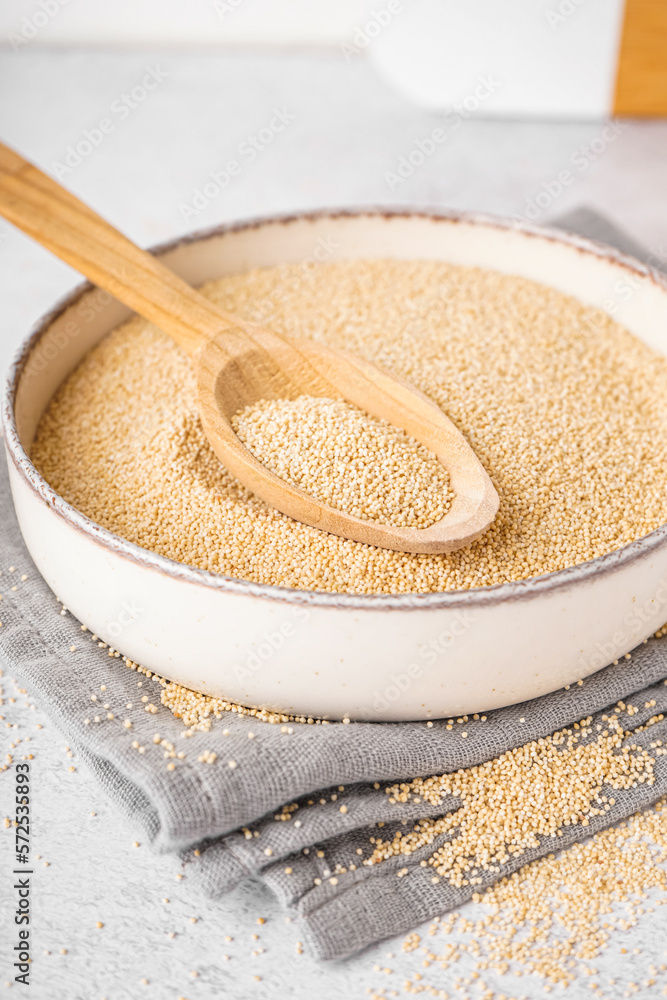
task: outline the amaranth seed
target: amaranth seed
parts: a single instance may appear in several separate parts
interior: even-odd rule
[[[90,352],[55,395],[41,421],[31,455],[38,468],[61,495],[97,523],[147,549],[203,569],[261,583],[334,592],[369,593],[435,592],[487,586],[556,571],[610,552],[649,533],[667,520],[664,470],[667,465],[667,359],[638,340],[604,313],[528,279],[433,261],[351,260],[322,265],[308,280],[290,281],[301,268],[289,265],[230,275],[205,287],[204,295],[251,320],[262,303],[274,302],[269,324],[282,334],[308,337],[358,354],[406,378],[441,406],[467,439],[491,477],[500,497],[500,511],[488,531],[468,548],[442,555],[408,554],[381,549],[334,536],[295,521],[262,503],[228,474],[209,447],[198,416],[196,386],[190,359],[165,335],[139,318],[123,325]]]

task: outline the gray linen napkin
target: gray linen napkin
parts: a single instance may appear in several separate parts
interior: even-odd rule
[[[458,807],[459,802],[391,804],[384,785],[479,764],[516,746],[546,736],[591,714],[595,721],[620,699],[631,699],[638,712],[620,720],[631,731],[667,709],[667,637],[640,646],[631,659],[605,668],[579,686],[489,714],[486,721],[468,721],[466,740],[442,723],[271,725],[229,712],[210,729],[183,740],[183,725],[160,703],[160,686],[99,648],[57,601],[32,564],[18,532],[4,468],[0,477],[0,590],[3,594],[0,651],[12,674],[23,682],[90,766],[104,788],[159,852],[180,852],[189,873],[208,896],[220,895],[249,875],[261,877],[300,920],[299,934],[318,958],[342,958],[379,939],[412,929],[417,923],[466,901],[473,889],[432,883],[433,870],[419,866],[446,838],[408,857],[395,858],[373,867],[362,866],[380,821],[384,840],[415,819],[440,815]],[[549,838],[502,868],[505,875],[535,857],[563,847],[651,803],[667,791],[667,757],[656,756],[653,783],[614,793],[615,805],[607,815],[591,818],[589,827],[569,826],[561,838]],[[642,251],[588,210],[562,221],[563,228],[593,233],[638,256]],[[156,732],[186,755],[168,771],[163,747],[152,742]],[[650,742],[667,741],[667,718],[650,727]],[[218,755],[213,764],[198,760],[208,750]],[[282,805],[298,803],[285,819]],[[398,868],[408,868],[407,876],[397,879]]]

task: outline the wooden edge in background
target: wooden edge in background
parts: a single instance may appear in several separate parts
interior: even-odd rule
[[[613,108],[613,114],[621,116],[667,116],[667,0],[626,0],[618,60]]]

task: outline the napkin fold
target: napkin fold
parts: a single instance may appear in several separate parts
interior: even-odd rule
[[[667,757],[654,752],[653,780],[613,794],[615,805],[604,815],[591,817],[587,827],[568,826],[561,837],[547,838],[474,886],[455,887],[443,879],[433,884],[433,868],[420,866],[447,838],[446,834],[410,856],[399,856],[369,867],[362,862],[371,853],[370,836],[390,839],[397,830],[409,830],[416,819],[433,818],[459,808],[459,800],[393,802],[384,790],[387,784],[474,766],[592,716],[594,725],[623,699],[637,708],[619,720],[629,733],[667,712],[667,636],[641,645],[631,656],[572,687],[447,728],[446,720],[427,723],[271,724],[229,711],[208,730],[184,737],[184,725],[160,702],[160,681],[131,669],[98,645],[61,606],[32,563],[19,533],[4,466],[0,474],[0,591],[3,595],[0,654],[12,675],[25,685],[89,766],[105,790],[158,852],[178,852],[197,885],[208,896],[219,896],[250,875],[262,878],[300,922],[300,935],[319,959],[342,958],[381,938],[407,931],[422,921],[464,902],[475,892],[536,857],[557,850],[645,807],[667,792]],[[637,245],[588,208],[561,220],[562,227],[606,241],[635,256],[647,257]],[[657,719],[646,733],[627,737],[626,744],[667,742],[667,720]],[[178,755],[167,758],[164,740]]]

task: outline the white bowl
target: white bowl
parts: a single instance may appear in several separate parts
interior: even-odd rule
[[[42,320],[21,349],[10,372],[4,403],[4,426],[14,503],[25,542],[44,579],[73,614],[113,647],[155,672],[195,689],[239,703],[307,716],[377,720],[416,720],[474,713],[533,698],[585,677],[636,646],[667,620],[667,524],[635,543],[579,566],[526,581],[480,589],[426,595],[362,596],[300,591],[244,582],[179,564],[125,541],[89,520],[54,492],[27,458],[37,424],[55,389],[99,340],[128,316],[129,311],[107,295],[84,284]],[[307,268],[331,257],[429,258],[489,268],[542,282],[608,312],[654,349],[667,353],[667,282],[638,263],[580,238],[483,217],[393,212],[355,212],[309,215],[247,223],[198,234],[158,250],[170,267],[194,284],[254,267],[297,261]]]

